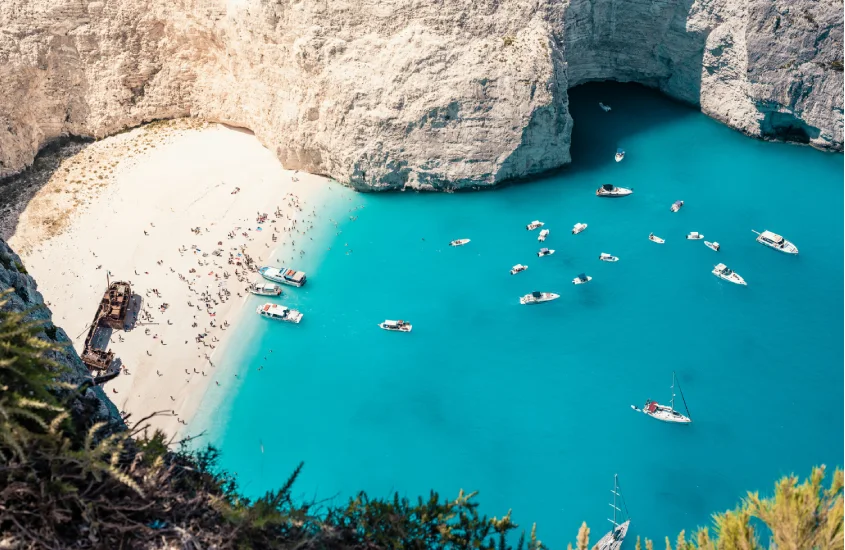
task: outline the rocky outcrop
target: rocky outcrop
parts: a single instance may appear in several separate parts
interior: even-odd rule
[[[701,108],[703,112],[751,136],[798,141],[839,151],[843,142],[842,3],[832,0],[395,0],[322,1],[282,0],[10,0],[0,3],[0,177],[22,170],[45,143],[60,135],[104,136],[152,119],[193,116],[249,127],[288,167],[328,175],[361,189],[476,187],[530,175],[569,163],[570,120],[566,89],[589,80],[639,81]]]

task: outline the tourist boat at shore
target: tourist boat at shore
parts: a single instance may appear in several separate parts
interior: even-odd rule
[[[685,408],[687,414],[685,415],[674,409],[675,394],[674,390],[676,382],[676,377],[673,371],[673,380],[671,388],[672,394],[670,402],[670,406],[661,405],[655,401],[647,400],[641,412],[651,417],[664,422],[688,424],[692,422],[691,417],[679,384],[678,386]],[[633,409],[639,411],[636,406],[632,405]]]
[[[537,256],[540,257],[551,255],[555,253],[555,249],[542,248],[538,251]]]
[[[700,240],[704,238],[704,235],[697,232],[691,232],[686,236],[687,240]]]
[[[674,202],[670,208],[670,211],[674,213],[678,212],[683,206],[684,205],[684,201],[680,200]]]
[[[510,271],[511,274],[514,275],[528,269],[528,266],[520,264],[515,264]]]
[[[717,242],[704,241],[705,246],[706,246],[712,250],[717,251],[717,253],[720,249],[720,244]]]
[[[259,268],[258,272],[266,279],[275,282],[298,287],[302,287],[306,282],[306,275],[304,272],[286,268],[279,268],[268,266]]]
[[[620,259],[619,258],[612,255],[611,254],[602,252],[599,257],[600,261],[611,262],[616,262]]]
[[[592,277],[587,275],[583,273],[582,273],[575,277],[572,281],[572,283],[577,285],[580,284],[584,284],[592,280]]]
[[[282,321],[294,323],[299,323],[303,317],[302,313],[298,311],[279,304],[266,303],[266,304],[257,308],[256,311],[259,315],[272,319]]]
[[[588,225],[585,223],[576,223],[573,228],[572,230],[572,234],[575,235],[587,229]]]
[[[530,231],[538,228],[544,226],[544,222],[542,222],[538,220],[534,220],[526,226],[526,230]]]
[[[624,500],[622,496],[618,483],[618,475],[614,475],[613,502],[610,504],[613,509],[613,518],[607,518],[613,525],[612,530],[603,536],[596,544],[593,548],[597,550],[620,550],[629,527],[630,523],[630,519],[626,519],[621,524],[617,520],[617,511],[621,519],[625,519],[625,515],[622,510],[617,504],[624,504]],[[617,496],[620,502],[617,503]]]
[[[633,193],[633,189],[624,188],[615,186],[611,184],[603,184],[596,192],[596,196],[602,197],[613,198],[617,198],[627,196]]]
[[[412,328],[412,324],[409,323],[402,320],[395,321],[393,320],[386,320],[381,323],[380,322],[378,326],[383,329],[389,331],[407,332],[411,332]]]
[[[278,285],[267,283],[257,282],[253,282],[249,288],[249,292],[256,295],[267,296],[278,296],[282,294],[282,289]]]
[[[536,304],[555,300],[561,297],[557,294],[548,292],[542,292],[536,291],[529,294],[525,295],[520,298],[520,304],[525,305]]]
[[[538,236],[538,241],[541,242],[545,241],[550,232],[548,229],[542,229]]]
[[[648,239],[649,237],[649,240],[658,244],[662,244],[665,243],[665,240],[661,238],[656,236],[652,233],[650,233]]]
[[[747,285],[744,279],[738,274],[730,269],[725,265],[725,264],[721,263],[716,265],[712,271],[713,274],[722,279],[735,284],[743,285]]]
[[[620,148],[618,148],[616,153],[615,156],[615,160],[616,162],[620,162],[624,159],[625,155],[626,154],[624,150]]]
[[[601,109],[605,112],[609,112],[611,110],[611,106],[603,104],[602,102],[599,102],[599,105]]]
[[[454,240],[449,243],[449,247],[450,246],[456,247],[465,245],[470,242],[470,239],[457,239],[459,240]]]
[[[751,231],[758,235],[756,241],[759,243],[787,254],[798,254],[798,250],[795,245],[781,236],[765,229],[762,233],[753,230]]]

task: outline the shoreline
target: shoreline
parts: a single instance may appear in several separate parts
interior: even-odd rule
[[[329,189],[327,178],[287,170],[249,133],[221,125],[177,122],[142,128],[94,143],[62,161],[48,181],[27,203],[9,241],[36,280],[57,325],[65,328],[79,353],[108,278],[131,282],[137,314],[126,318],[132,329],[111,333],[109,348],[114,351],[122,374],[104,385],[105,392],[131,423],[158,411],[166,411],[147,422],[174,437],[190,424],[209,387],[230,385],[214,368],[231,328],[240,323],[247,299],[246,285],[261,276],[245,268],[249,257],[257,266],[267,262],[296,268],[306,249],[295,244],[296,237],[304,239],[316,222],[318,204]]]

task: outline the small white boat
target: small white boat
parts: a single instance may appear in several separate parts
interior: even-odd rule
[[[730,269],[725,265],[725,264],[721,263],[716,265],[712,271],[713,274],[722,279],[735,284],[743,285],[747,285],[744,279],[738,274]]]
[[[511,274],[514,275],[520,272],[524,271],[528,269],[528,266],[520,264],[515,264],[510,271]]]
[[[609,112],[611,110],[611,106],[603,104],[602,102],[599,102],[599,105],[601,109],[605,112]]]
[[[538,251],[537,256],[540,257],[551,255],[555,253],[555,249],[542,248]]]
[[[673,371],[673,382],[671,387],[672,395],[670,402],[670,406],[661,405],[655,401],[651,400],[647,400],[642,410],[643,413],[651,417],[664,422],[689,424],[692,420],[682,392],[681,393],[682,399],[684,403],[687,414],[687,416],[674,409],[675,395],[674,389],[676,382],[675,374]],[[639,409],[632,405],[635,411]],[[680,384],[678,386],[680,391]]]
[[[608,253],[605,253],[601,252],[599,258],[601,261],[610,262],[616,262],[620,259],[619,258]]]
[[[573,228],[572,230],[572,234],[575,235],[587,229],[588,225],[585,223],[576,223]]]
[[[592,277],[587,275],[583,273],[582,273],[575,277],[572,281],[572,283],[577,285],[582,284],[584,284],[592,280]]]
[[[758,235],[756,241],[761,244],[779,251],[789,254],[798,254],[798,250],[795,245],[781,236],[772,232],[765,230],[761,233],[751,230]]]
[[[411,332],[412,328],[412,324],[402,320],[386,320],[381,323],[380,322],[378,326],[383,329],[388,331]]]
[[[257,282],[253,282],[249,288],[249,292],[256,295],[267,296],[278,296],[282,294],[282,289],[278,285],[267,283]]]
[[[662,244],[665,243],[665,240],[661,238],[656,236],[652,233],[650,233],[648,239],[649,237],[649,240],[658,244]]]
[[[720,244],[717,242],[704,241],[705,246],[706,246],[711,249],[718,252],[720,249]]]
[[[610,504],[613,509],[613,518],[607,518],[613,525],[612,530],[603,536],[596,544],[593,548],[596,550],[620,550],[630,525],[630,519],[626,519],[620,523],[616,520],[618,511],[620,521],[625,518],[620,507],[616,504],[621,503],[624,507],[624,503],[618,483],[618,477],[616,474],[614,479],[613,502]],[[618,502],[617,497],[622,501]]]
[[[633,193],[633,189],[624,188],[615,186],[611,184],[605,184],[596,191],[596,196],[602,197],[613,198],[617,198],[627,196]]]
[[[276,304],[266,303],[266,304],[257,308],[256,311],[259,315],[272,319],[286,322],[299,323],[304,315],[301,312],[281,305]]]
[[[303,286],[306,282],[306,273],[287,268],[279,268],[268,266],[259,268],[258,272],[266,279],[275,282],[298,287]]]
[[[618,148],[616,153],[615,156],[615,160],[616,162],[620,162],[625,158],[625,154],[626,154],[624,150],[620,148]]]
[[[685,237],[689,240],[700,240],[704,238],[704,235],[697,232],[691,232]]]
[[[671,212],[675,213],[679,211],[684,204],[684,201],[680,200],[674,202],[670,208]]]
[[[465,245],[470,242],[470,239],[457,239],[459,240],[454,240],[449,243],[449,246],[458,247],[456,246],[461,246]]]
[[[559,298],[558,294],[547,292],[542,292],[536,291],[529,294],[525,295],[520,298],[520,304],[525,305],[536,304],[551,301]]]
[[[538,220],[534,220],[526,226],[526,229],[530,231],[538,228],[543,226],[544,224],[545,223]]]
[[[548,229],[542,229],[538,236],[538,241],[542,242],[545,241],[550,232]]]

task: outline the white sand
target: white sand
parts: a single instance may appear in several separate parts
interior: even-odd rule
[[[104,389],[120,410],[131,414],[130,423],[156,411],[167,411],[150,423],[172,435],[189,424],[209,383],[225,383],[206,358],[219,350],[226,334],[225,323],[235,323],[242,309],[245,284],[235,277],[236,266],[228,263],[229,254],[244,251],[258,263],[268,259],[273,249],[315,222],[313,207],[327,187],[325,178],[283,170],[277,159],[248,132],[188,120],[142,128],[98,142],[67,161],[25,209],[10,244],[21,256],[54,314],[53,321],[70,335],[79,353],[106,286],[107,270],[113,280],[128,280],[142,300],[144,313],[130,332],[114,331],[111,347],[126,369]],[[200,294],[208,291],[217,302],[208,309]],[[258,232],[257,212],[270,214]],[[232,294],[222,302],[218,293],[225,288]],[[199,333],[207,333],[204,344],[194,341]],[[302,211],[292,204],[289,192],[296,196]],[[289,218],[299,220],[292,232],[284,231],[293,225]],[[256,273],[249,273],[247,281],[261,279]],[[283,211],[280,220],[273,214],[278,206]],[[222,248],[222,258],[211,254]],[[170,305],[163,313],[160,308],[164,302]],[[201,227],[199,236],[190,231]],[[226,235],[235,230],[235,239]],[[279,242],[270,242],[274,233]]]

